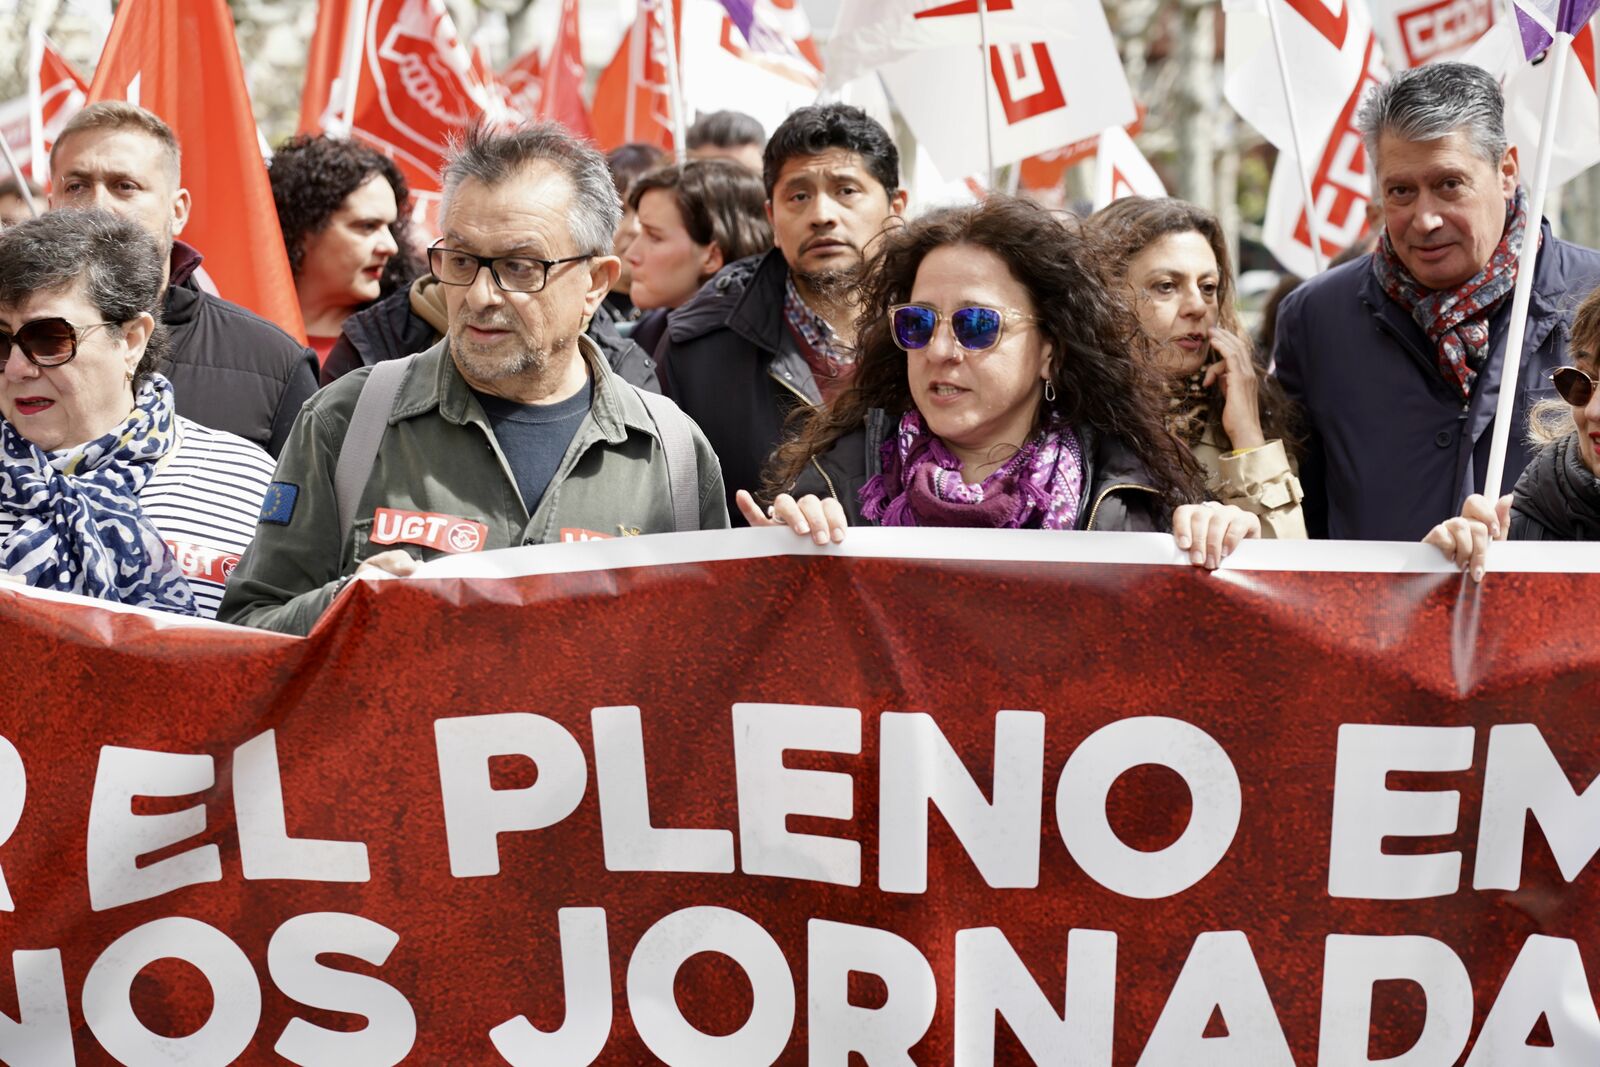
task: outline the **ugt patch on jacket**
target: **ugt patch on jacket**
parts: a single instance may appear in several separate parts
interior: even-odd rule
[[[288,525],[292,519],[300,487],[294,483],[274,481],[270,484],[264,496],[258,522],[265,524]]]

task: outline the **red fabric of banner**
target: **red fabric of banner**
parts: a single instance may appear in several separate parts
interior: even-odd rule
[[[865,1062],[953,1063],[960,1028],[988,1019],[996,1034],[962,1062],[1026,1063],[1079,1041],[1092,1064],[1271,1063],[1276,1032],[1299,1064],[1316,1063],[1326,996],[1371,1004],[1372,1059],[1404,1053],[1431,1012],[1454,1061],[1472,1040],[1517,1049],[1546,1021],[1560,1063],[1582,1063],[1593,978],[1559,998],[1550,968],[1506,981],[1520,955],[1571,944],[1593,955],[1600,893],[1582,841],[1528,819],[1516,890],[1480,890],[1484,780],[1531,728],[1561,769],[1572,806],[1600,768],[1592,604],[1600,575],[1497,574],[1463,599],[1456,575],[1244,574],[1225,579],[1182,567],[780,556],[507,579],[357,583],[309,640],[223,629],[155,628],[146,618],[1,594],[0,731],[27,770],[26,799],[0,862],[16,910],[0,914],[11,950],[58,950],[78,1063],[175,1042],[194,1063],[269,1062],[286,1033],[350,1062],[501,1063],[490,1031],[541,1063],[806,1063],[808,1046]],[[1374,725],[1418,728],[1369,759],[1410,746],[1452,769],[1379,775],[1379,783],[1456,816],[1417,837],[1397,814],[1357,816],[1348,833],[1390,829],[1381,864],[1459,852],[1459,875],[1442,895],[1410,900],[1330,896],[1330,853],[1341,745]],[[1220,774],[1186,780],[1159,762],[1212,750],[1152,743],[1160,733],[1209,739],[1238,777],[1238,829],[1194,885],[1147,899],[1110,888],[1065,842],[1101,822],[1163,878],[1190,866],[1176,848],[1212,818]],[[1034,816],[960,838],[945,816],[929,812],[925,853],[905,830],[906,794],[934,780],[942,736],[986,806],[1042,768]],[[275,753],[287,837],[363,844],[368,881],[303,880],[340,864],[306,841],[274,851],[268,749]],[[1332,937],[1375,937],[1396,974],[1373,987],[1324,977]],[[667,867],[727,856],[723,871],[638,870],[640,796],[654,830],[702,830],[656,856]],[[1006,1002],[1049,1005],[1028,1024],[972,1009],[1004,975],[1009,952],[1026,968],[1026,987]],[[1404,980],[1423,947],[1468,977],[1465,1007]],[[1012,863],[1038,845],[1036,883],[995,889],[974,858],[997,833],[1005,842],[985,863]],[[1119,748],[1134,768],[1116,778],[1101,813],[1072,799]],[[48,1048],[53,983],[30,980],[21,1015]],[[467,806],[472,767],[495,791],[482,810],[539,828],[493,830]],[[372,1000],[315,981],[314,950],[325,967],[359,976]],[[143,900],[91,907],[166,878],[194,881]],[[848,871],[858,856],[859,885],[751,870]],[[16,792],[0,745],[0,826]],[[452,874],[487,849],[499,873]],[[907,880],[925,854],[926,891],[882,889]],[[18,1031],[0,1026],[0,1057],[14,1062]],[[0,1010],[17,1017],[10,977],[0,979]],[[135,946],[174,957],[140,967]],[[1097,1031],[1115,1039],[1104,1058],[1092,1051]]]

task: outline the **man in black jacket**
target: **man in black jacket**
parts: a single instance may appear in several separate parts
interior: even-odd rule
[[[727,266],[670,316],[666,337],[657,353],[668,393],[703,429],[722,463],[731,516],[742,523],[733,495],[739,488],[758,490],[763,467],[780,440],[785,419],[797,406],[822,404],[844,388],[854,369],[854,289],[868,244],[903,213],[907,196],[899,186],[898,154],[890,135],[863,111],[840,103],[797,109],[776,129],[764,152],[764,178],[776,249]]]
[[[51,159],[50,207],[100,207],[139,223],[170,251],[162,317],[172,335],[167,365],[160,368],[173,384],[178,413],[207,426],[236,434],[277,455],[303,403],[317,388],[315,354],[278,326],[202,287],[199,271],[201,255],[176,239],[189,217],[189,193],[180,184],[180,148],[169,126],[151,112],[122,101],[104,101],[85,108],[68,123],[55,142]]]

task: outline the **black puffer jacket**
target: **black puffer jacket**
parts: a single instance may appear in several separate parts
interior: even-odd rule
[[[784,318],[784,295],[789,266],[777,249],[727,265],[669,317],[665,338],[657,350],[672,398],[703,430],[722,464],[734,525],[744,525],[733,496],[739,488],[757,490],[765,463],[781,439],[786,418],[797,407],[820,404],[820,392]]]
[[[1085,486],[1074,528],[1083,530],[1135,532],[1170,532],[1172,511],[1160,492],[1156,489],[1145,465],[1123,439],[1080,429],[1079,435],[1085,460]],[[865,483],[881,471],[881,447],[891,429],[891,421],[884,411],[872,410],[863,428],[841,438],[828,453],[815,458],[790,491],[796,496],[811,494],[838,499],[851,525],[871,525],[861,516],[860,492]]]
[[[441,339],[444,329],[442,298],[436,291],[439,283],[426,274],[408,287],[400,289],[349,317],[322,368],[321,379],[323,386],[360,367],[425,351]],[[617,375],[635,386],[657,393],[662,392],[654,359],[638,345],[620,335],[610,316],[596,313],[586,331]],[[417,311],[417,303],[429,308],[434,322]]]
[[[1536,454],[1515,485],[1508,537],[1512,540],[1552,541],[1579,541],[1600,540],[1600,483],[1583,463],[1580,444],[1575,431]]]
[[[316,354],[275,324],[246,309],[202,290],[194,275],[202,260],[199,252],[181,242],[174,242],[169,287],[163,300],[162,317],[172,338],[166,361],[159,369],[173,384],[177,413],[205,426],[234,434],[259,445],[276,458],[303,404],[317,389]]]

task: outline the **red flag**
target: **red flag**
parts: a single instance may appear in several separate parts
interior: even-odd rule
[[[418,208],[413,220],[427,232],[436,228],[430,223],[438,207],[441,168],[450,140],[483,114],[497,121],[505,118],[505,108],[475,73],[472,58],[462,43],[443,0],[369,0],[362,41],[355,109],[349,119],[353,135],[395,160],[405,174]]]
[[[304,134],[317,134],[324,130],[336,81],[341,71],[351,13],[351,0],[319,0],[316,26],[312,37],[303,86],[300,117],[297,132]]]
[[[194,201],[182,238],[206,255],[206,270],[224,297],[246,307],[304,339],[304,328],[241,66],[231,15],[224,0],[124,0],[118,10],[89,92],[90,102],[120,98],[144,107],[167,121],[184,147],[183,181]]]
[[[538,49],[534,48],[512,62],[498,77],[508,108],[517,115],[527,117],[538,113],[542,84],[542,65]]]
[[[538,118],[555,120],[579,136],[593,138],[593,128],[582,98],[584,71],[581,55],[577,0],[564,0],[558,33],[550,54],[537,114]]]
[[[615,56],[600,77],[592,111],[596,139],[602,147],[608,149],[627,142],[642,142],[673,148],[670,94],[666,63],[668,43],[659,4],[651,0],[642,0],[634,26],[622,41]],[[674,38],[681,30],[681,5],[674,5]]]
[[[28,89],[32,178],[43,186],[48,184],[48,156],[60,129],[86,104],[89,86],[46,36],[36,30],[31,35],[31,62]]]

